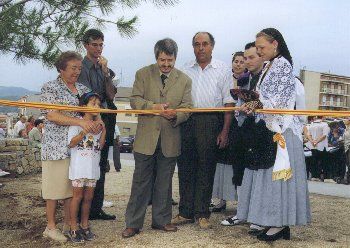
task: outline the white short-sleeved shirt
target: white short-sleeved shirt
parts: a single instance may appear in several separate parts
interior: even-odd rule
[[[19,120],[14,126],[14,135],[15,137],[19,137],[19,131],[23,129],[25,129],[25,123],[23,123]]]
[[[209,63],[203,70],[196,61],[192,61],[184,65],[181,70],[186,74],[192,79],[192,92],[191,90],[193,105],[197,108],[205,108],[222,107],[228,103],[233,103],[234,101],[230,94],[230,89],[233,88],[233,79],[232,74],[230,69],[224,62],[214,59]]]
[[[100,150],[101,152],[100,141],[101,133],[94,135],[89,133],[73,148],[71,148],[71,155],[69,171],[69,180],[81,179],[85,178],[98,180],[100,176],[100,169],[99,165],[100,159]],[[68,132],[68,145],[74,136],[79,134],[83,129],[79,126],[70,126]]]
[[[316,149],[320,151],[323,151],[325,147],[327,150],[328,146],[328,140],[327,138],[330,131],[330,129],[327,123],[326,122],[322,122],[322,120],[316,120],[309,126],[308,130],[313,140],[316,140],[323,136],[326,136],[326,138],[322,141],[317,144],[316,147],[313,147],[309,141],[307,146],[311,149]]]
[[[300,80],[296,77],[295,76],[296,88],[296,110],[304,110],[306,109],[305,96],[305,91],[304,86]],[[307,120],[306,116],[298,116],[300,120],[302,123],[306,123],[307,121]]]

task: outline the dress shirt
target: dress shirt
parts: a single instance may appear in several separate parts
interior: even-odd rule
[[[323,122],[321,121],[323,120],[315,120],[310,126],[308,129],[309,133],[313,140],[316,140],[323,136],[326,136],[326,138],[322,141],[317,144],[314,148],[311,144],[311,148],[308,144],[308,147],[312,149],[316,149],[320,151],[323,151],[325,147],[326,149],[328,146],[328,140],[327,138],[330,131],[330,129],[327,123]]]
[[[298,110],[304,110],[306,109],[305,96],[305,91],[304,86],[300,80],[296,77],[295,76],[296,88],[296,100],[295,109]],[[298,116],[298,117],[302,123],[306,123],[307,121],[307,117],[305,116]]]
[[[230,94],[230,89],[233,84],[232,74],[230,69],[225,63],[218,60],[212,59],[210,63],[203,69],[199,65],[196,61],[192,61],[187,63],[183,66],[182,71],[188,75],[192,80],[192,92],[191,90],[193,105],[196,108],[205,108],[222,107],[228,103],[233,103],[234,101]]]
[[[90,89],[95,93],[99,94],[101,96],[102,100],[102,104],[105,108],[106,106],[106,89],[105,85],[108,78],[104,76],[102,69],[102,67],[98,64],[95,65],[91,60],[86,57],[85,57],[82,62],[82,70],[80,75],[78,79],[78,82],[84,85]]]
[[[25,123],[23,123],[19,120],[14,126],[14,137],[19,137],[19,131],[25,129],[26,129]]]

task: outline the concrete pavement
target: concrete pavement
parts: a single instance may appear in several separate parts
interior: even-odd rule
[[[324,195],[342,197],[346,198],[350,198],[350,185],[337,184],[333,183],[324,182],[308,181],[309,188],[309,192],[312,193]],[[135,166],[134,158],[132,153],[122,153],[121,156],[121,162],[122,166]],[[175,172],[176,170],[177,172],[177,166],[176,168]]]
[[[350,185],[339,184],[323,182],[309,181],[308,180],[309,189],[310,193],[333,196],[348,198],[350,198]]]

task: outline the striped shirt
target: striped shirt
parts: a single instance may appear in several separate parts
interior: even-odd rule
[[[195,60],[185,64],[181,70],[188,75],[192,80],[192,89],[191,93],[194,107],[198,108],[223,107],[225,103],[233,103],[234,101],[230,94],[230,90],[233,86],[233,81],[230,69],[225,63],[218,60],[212,59],[211,61],[203,70]]]

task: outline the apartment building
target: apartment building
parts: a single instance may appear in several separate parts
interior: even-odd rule
[[[338,75],[328,73],[312,72],[314,71],[300,70],[300,77],[304,84],[305,89],[306,105],[306,109],[319,110],[346,110],[350,109],[350,77]]]
[[[137,118],[137,114],[119,113],[116,118],[116,122],[119,128],[122,137],[134,136],[136,134],[137,122],[138,124]],[[115,98],[114,102],[118,109],[119,110],[131,109],[129,97],[131,96],[132,88],[130,87],[118,87],[118,92]]]

